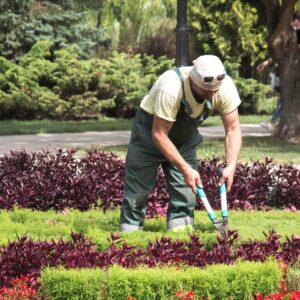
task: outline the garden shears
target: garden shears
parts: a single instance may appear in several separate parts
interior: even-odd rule
[[[216,216],[211,206],[203,189],[197,186],[196,185],[197,193],[203,204],[208,214],[209,219],[211,220],[214,226],[219,233],[221,235],[222,239],[226,239],[227,235],[228,225],[228,214],[227,203],[226,188],[226,184],[224,183],[219,187],[221,202],[221,212],[222,220],[219,220]],[[220,179],[222,176],[223,170],[220,166],[216,171]]]

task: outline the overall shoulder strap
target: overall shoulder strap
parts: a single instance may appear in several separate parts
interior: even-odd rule
[[[179,68],[177,67],[174,69],[180,80],[182,85],[183,94],[183,98],[185,98],[184,83],[184,79],[182,74]]]
[[[184,79],[182,74],[179,68],[177,67],[174,69],[179,78],[181,82],[183,94],[183,99],[182,97],[181,104],[182,102],[184,106],[187,113],[190,115],[192,114],[192,109],[189,103],[187,102],[185,94],[184,83]]]

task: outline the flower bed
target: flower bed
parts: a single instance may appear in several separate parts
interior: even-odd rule
[[[124,180],[124,162],[114,155],[92,150],[86,155],[80,158],[75,158],[73,150],[65,151],[59,150],[54,154],[47,152],[27,154],[26,152],[15,152],[0,158],[0,208],[11,209],[16,205],[20,207],[41,210],[74,208],[82,210],[86,210],[92,207],[99,207],[105,211],[110,208],[114,208],[120,205],[123,196]],[[290,165],[274,165],[270,159],[266,159],[265,162],[256,161],[249,163],[239,163],[237,167],[232,191],[228,195],[228,204],[230,209],[258,209],[265,210],[274,207],[300,209],[300,170]],[[219,193],[217,185],[216,166],[224,164],[219,157],[209,160],[199,160],[199,171],[208,197],[213,207],[218,207],[219,201]],[[148,200],[147,215],[151,217],[157,215],[164,215],[167,209],[168,193],[163,173],[159,171],[157,175],[157,182]],[[198,198],[196,209],[202,209],[202,203]]]
[[[159,267],[171,267],[176,270],[193,268],[204,269],[213,265],[223,264],[233,266],[240,262],[260,262],[267,263],[269,259],[276,259],[291,267],[300,257],[300,239],[294,234],[283,242],[275,231],[271,229],[265,240],[251,240],[237,242],[238,236],[237,230],[232,230],[225,241],[218,239],[208,245],[201,241],[197,235],[190,235],[189,240],[174,240],[165,236],[157,238],[145,247],[134,246],[125,242],[116,234],[111,234],[109,247],[97,249],[96,245],[82,234],[72,232],[70,241],[66,239],[37,241],[26,235],[0,247],[0,275],[1,299],[14,299],[9,297],[17,296],[26,299],[35,299],[41,272],[46,267],[63,267],[68,269],[85,268],[99,268],[106,272],[116,264],[128,270],[138,269],[142,266],[153,269]],[[75,159],[73,150],[67,151],[59,150],[53,154],[46,152],[28,154],[24,152],[14,152],[0,159],[0,208],[10,210],[16,206],[44,211],[52,209],[66,213],[73,207],[82,211],[97,207],[104,211],[119,206],[123,196],[124,178],[124,162],[114,155],[92,150],[87,155]],[[273,207],[299,209],[300,189],[300,170],[288,165],[274,165],[271,160],[266,159],[265,162],[254,162],[238,165],[232,192],[227,196],[230,209],[256,209],[267,210]],[[224,164],[218,157],[211,160],[199,161],[199,169],[207,195],[214,207],[219,206],[219,194],[215,172],[216,166]],[[167,208],[168,195],[163,174],[160,170],[157,175],[157,183],[149,198],[147,216],[164,215]],[[268,296],[257,293],[257,299],[298,299],[300,293],[282,294],[276,293],[276,289],[272,288],[273,294]],[[193,299],[195,290],[191,289],[185,291],[179,288],[171,295],[187,299]],[[202,209],[201,204],[198,198],[196,209]],[[82,220],[83,224],[77,224],[78,228],[89,224]],[[137,294],[127,295],[136,299]],[[22,218],[22,213],[13,217]],[[206,293],[205,299],[210,298]],[[226,296],[231,297],[227,291]]]
[[[135,247],[121,242],[118,236],[113,234],[111,236],[111,245],[106,251],[97,251],[94,244],[88,239],[81,234],[72,234],[72,241],[65,241],[61,239],[57,242],[51,241],[36,242],[25,236],[15,241],[10,243],[6,246],[2,246],[0,250],[0,285],[8,287],[12,279],[20,276],[25,275],[32,279],[31,283],[34,288],[38,285],[36,281],[39,276],[42,269],[47,266],[54,267],[62,266],[68,268],[90,268],[97,267],[105,269],[115,264],[128,268],[135,268],[142,265],[149,267],[173,265],[178,266],[183,265],[203,268],[204,267],[215,264],[226,264],[231,265],[241,260],[263,262],[272,257],[279,259],[290,265],[294,264],[297,260],[300,254],[300,239],[294,236],[281,243],[277,234],[271,231],[269,235],[265,241],[254,241],[244,242],[238,246],[234,246],[234,242],[238,238],[238,234],[233,230],[226,241],[218,239],[210,250],[206,250],[203,244],[196,235],[190,235],[190,241],[185,241],[173,240],[165,237],[158,239],[154,242],[150,242],[146,249]]]

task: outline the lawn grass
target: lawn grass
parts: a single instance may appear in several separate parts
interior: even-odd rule
[[[144,231],[129,233],[119,233],[119,217],[120,213],[119,209],[107,211],[107,213],[94,209],[84,212],[80,212],[76,210],[71,210],[66,214],[59,213],[52,211],[43,212],[26,209],[15,209],[11,211],[0,210],[0,225],[1,229],[0,240],[0,244],[7,244],[9,240],[11,241],[15,240],[17,236],[21,237],[26,233],[35,240],[48,240],[53,239],[57,241],[61,236],[66,240],[70,238],[71,232],[79,232],[92,239],[100,250],[106,249],[109,245],[108,239],[112,232],[120,234],[122,239],[130,244],[145,247],[152,241],[163,236],[168,236],[174,239],[189,239],[188,233],[171,233],[166,230],[166,222],[165,218],[161,217],[154,219],[146,219],[144,226]],[[229,211],[229,218],[230,229],[237,229],[240,237],[239,242],[251,239],[265,240],[264,232],[268,233],[271,228],[281,235],[282,241],[294,234],[300,235],[300,223],[299,212],[292,212],[280,210],[272,210],[267,212],[257,211]],[[216,241],[217,234],[207,216],[207,213],[203,211],[195,211],[195,234],[199,235],[200,239],[209,245]],[[220,212],[216,211],[217,216],[220,216]]]
[[[283,143],[281,141],[270,136],[266,136],[262,137],[243,137],[243,144],[242,149],[240,155],[240,162],[249,162],[252,160],[265,160],[266,157],[271,157],[275,163],[300,164],[300,145],[293,144]],[[220,138],[218,139],[205,139],[201,145],[197,149],[197,157],[200,159],[216,157],[224,157],[224,139]],[[125,158],[127,150],[127,145],[122,145],[118,146],[114,146],[100,147],[101,150],[109,152],[113,152],[121,158]],[[78,152],[82,154],[85,152],[84,151]]]
[[[284,143],[278,139],[271,136],[266,136],[262,137],[243,137],[243,144],[242,149],[240,155],[240,161],[245,162],[249,162],[252,160],[263,160],[267,157],[271,157],[275,163],[300,164],[300,145]],[[218,156],[223,157],[224,155],[224,139],[206,139],[203,143],[197,150],[197,154],[200,159],[208,157]]]
[[[7,135],[30,134],[62,133],[88,132],[89,131],[107,131],[126,130],[130,130],[132,122],[132,120],[122,119],[101,118],[98,120],[74,121],[41,120],[23,121],[16,120],[0,121],[0,135]]]
[[[97,120],[75,121],[67,121],[45,120],[38,120],[26,121],[14,120],[0,121],[0,135],[34,134],[59,133],[69,133],[93,131],[105,131],[126,130],[130,130],[132,122],[132,120],[125,119],[121,119],[107,118],[104,117]],[[260,116],[252,115],[250,116],[241,116],[240,119],[242,124],[257,124],[263,119],[269,120],[271,116]],[[217,115],[209,118],[204,122],[203,126],[209,126],[222,125],[221,119]]]

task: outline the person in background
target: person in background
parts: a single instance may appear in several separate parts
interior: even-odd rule
[[[295,33],[297,40],[298,49],[300,49],[300,10],[298,10],[294,13],[293,18],[293,22],[292,20],[291,25]]]
[[[280,117],[281,107],[282,109],[282,103],[280,95],[280,82],[278,66],[279,65],[275,64],[273,69],[270,73],[269,75],[271,79],[271,86],[273,90],[274,91],[279,94],[275,110],[274,111],[270,120],[268,121],[261,121],[260,124],[261,126],[270,132],[273,132],[274,127]],[[257,72],[261,72],[268,66],[273,64],[273,62],[272,58],[268,58],[257,66],[256,70]]]
[[[226,180],[228,192],[230,191],[241,147],[242,140],[239,120],[238,107],[241,102],[236,88],[231,78],[227,75],[223,64],[219,58],[213,55],[202,55],[193,61],[193,66],[176,68],[165,72],[157,79],[150,91],[143,99],[135,117],[125,163],[125,177],[124,198],[121,206],[120,231],[134,231],[143,229],[147,198],[155,184],[157,169],[161,166],[167,182],[170,197],[167,214],[167,229],[175,232],[193,230],[194,218],[194,209],[196,202],[196,186],[203,187],[199,174],[196,148],[201,143],[202,138],[198,131],[198,126],[215,110],[219,112],[225,128],[225,144],[226,164],[218,185],[222,185]]]
[[[278,66],[277,64],[274,64],[274,69],[270,72],[271,84],[273,91],[277,92],[279,95],[276,107],[274,111],[270,120],[268,121],[261,121],[260,124],[263,128],[267,129],[269,132],[273,132],[274,128],[276,124],[280,118],[280,115],[282,107],[282,100],[280,95],[280,82]],[[291,23],[291,25],[295,33],[297,41],[298,48],[300,49],[300,11],[296,11],[293,15],[293,19]],[[257,72],[261,72],[267,67],[273,64],[273,61],[271,57],[270,57],[258,65],[256,69]]]

